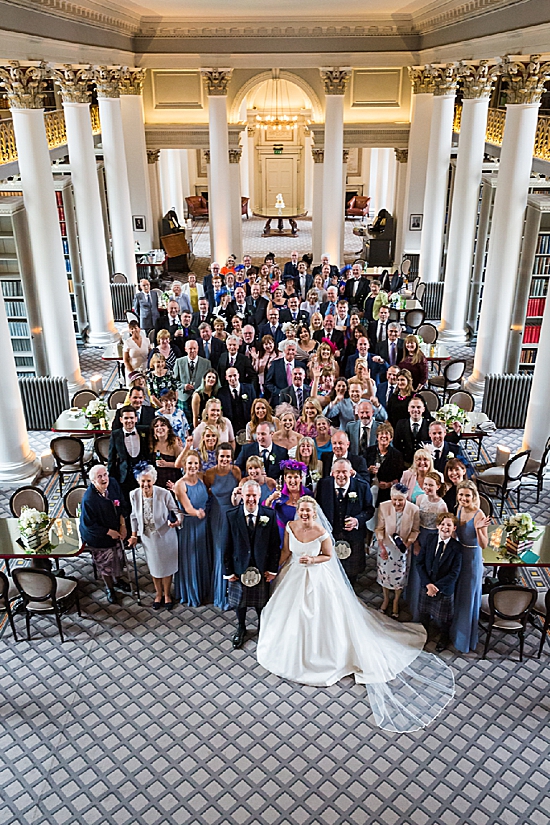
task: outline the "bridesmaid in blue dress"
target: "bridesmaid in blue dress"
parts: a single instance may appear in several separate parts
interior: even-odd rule
[[[233,466],[233,449],[229,443],[221,443],[217,448],[217,465],[206,472],[204,478],[205,484],[210,493],[209,505],[207,516],[213,565],[212,580],[213,601],[215,606],[223,610],[229,610],[227,595],[227,582],[224,578],[224,556],[229,528],[226,513],[232,506],[231,496],[234,489],[238,486],[241,476],[239,468]]]
[[[208,492],[206,486],[199,477],[200,459],[197,451],[190,451],[185,458],[185,475],[175,484],[173,491],[182,511],[185,514],[182,527],[179,531],[179,543],[178,547],[179,565],[175,580],[175,588],[176,598],[183,604],[194,608],[211,602],[212,559],[207,540],[205,512],[208,500]]]
[[[478,638],[478,622],[481,604],[483,569],[482,551],[488,544],[487,527],[491,522],[479,508],[479,497],[475,485],[470,480],[457,484],[458,525],[457,537],[462,547],[462,566],[455,593],[454,619],[451,626],[450,637],[456,649],[461,652],[467,653],[476,649]]]

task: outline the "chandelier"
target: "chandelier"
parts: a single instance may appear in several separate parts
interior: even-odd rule
[[[291,109],[287,83],[281,81],[278,69],[272,69],[272,78],[265,83],[264,96],[263,104],[260,108],[266,114],[260,115],[256,115],[256,125],[263,130],[271,129],[279,131],[291,131],[297,124],[298,116],[287,114]]]

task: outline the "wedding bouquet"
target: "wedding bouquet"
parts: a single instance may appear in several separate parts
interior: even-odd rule
[[[50,520],[47,514],[36,509],[23,506],[18,521],[18,526],[21,538],[26,548],[30,550],[36,550],[44,545],[48,543],[48,532]]]
[[[445,404],[435,412],[435,418],[436,420],[444,423],[447,429],[452,429],[454,424],[459,423],[463,428],[468,422],[468,418],[467,413],[455,404]]]

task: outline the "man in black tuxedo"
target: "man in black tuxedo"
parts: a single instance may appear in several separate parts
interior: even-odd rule
[[[432,420],[429,426],[427,442],[431,451],[433,450],[434,469],[443,474],[447,461],[458,456],[464,461],[470,476],[472,468],[457,441],[459,437],[457,433],[447,433],[445,426],[442,422]]]
[[[317,274],[324,274],[322,269],[326,266],[329,266],[329,271],[327,271],[328,278],[334,275],[339,276],[339,270],[337,266],[330,263],[330,256],[324,253],[321,257],[321,263],[313,268],[312,273],[313,280]]]
[[[394,366],[400,363],[404,356],[404,342],[401,336],[401,325],[396,322],[390,322],[387,327],[387,339],[377,344],[376,349],[377,354],[390,366]]]
[[[377,347],[384,341],[387,339],[387,333],[389,321],[389,308],[384,305],[379,308],[379,316],[378,321],[370,321],[368,327],[368,335],[372,351],[377,351]]]
[[[381,405],[387,410],[388,399],[397,387],[397,377],[399,373],[399,368],[396,366],[390,366],[386,372],[386,381],[379,384],[377,388],[377,397]]]
[[[227,513],[229,526],[228,539],[224,555],[224,577],[228,582],[228,599],[230,606],[236,610],[237,620],[237,629],[232,638],[233,649],[240,649],[244,643],[246,632],[246,614],[248,606],[255,608],[260,622],[260,615],[269,598],[269,583],[277,576],[280,554],[280,538],[275,514],[272,509],[260,505],[261,486],[256,482],[251,480],[244,483],[242,489],[243,504],[230,509]],[[250,586],[246,585],[247,578],[244,571],[261,574],[258,582]]]
[[[169,330],[171,341],[176,343],[182,349],[184,345],[182,342],[183,339],[182,324],[180,317],[180,308],[177,300],[170,300],[168,303],[167,312],[162,312],[155,324],[155,341],[156,335],[161,329]]]
[[[418,609],[420,620],[428,632],[430,619],[440,626],[440,636],[435,651],[440,652],[446,648],[449,642],[449,633],[454,614],[454,595],[462,564],[462,554],[461,545],[453,536],[457,523],[456,517],[450,513],[440,513],[437,518],[438,534],[428,532],[422,542],[416,563],[421,585]]]
[[[244,270],[243,274],[245,278],[249,278],[258,274],[258,267],[252,265],[252,260],[250,255],[243,255],[243,262]]]
[[[429,433],[430,417],[424,417],[426,410],[423,400],[419,397],[413,397],[408,404],[409,418],[399,420],[396,425],[394,433],[393,446],[402,453],[407,468],[412,464],[415,452],[425,443],[429,440]]]
[[[246,429],[246,425],[250,420],[250,413],[253,400],[256,398],[256,392],[252,384],[241,384],[240,380],[239,373],[236,367],[229,367],[226,372],[227,385],[221,387],[217,394],[217,398],[221,403],[224,416],[230,420],[235,434]]]
[[[285,339],[285,335],[279,323],[279,310],[275,308],[272,308],[267,311],[267,322],[259,327],[259,335],[260,339],[266,335],[270,335],[274,338],[276,347],[277,348],[279,343]]]
[[[353,475],[365,483],[368,483],[370,479],[368,468],[364,457],[360,455],[352,455],[350,451],[350,440],[348,434],[338,429],[331,438],[332,452],[326,452],[321,455],[323,479],[330,476],[335,463],[340,459],[346,459],[351,465]]]
[[[138,485],[132,470],[139,461],[149,461],[148,433],[136,427],[136,413],[133,406],[127,405],[120,410],[121,429],[112,430],[109,448],[108,465],[108,471],[119,483],[128,501],[130,491],[136,489]]]
[[[231,320],[236,314],[244,324],[249,314],[249,309],[246,300],[246,293],[244,287],[235,287],[234,298],[227,306],[227,319],[231,328]]]
[[[295,281],[298,276],[298,268],[299,256],[297,251],[291,251],[291,260],[285,263],[282,276],[282,280],[285,281],[291,279]]]
[[[271,393],[271,405],[273,409],[278,405],[281,391],[290,386],[292,381],[294,367],[301,366],[306,371],[307,367],[306,363],[295,359],[297,350],[295,341],[288,340],[285,344],[283,359],[279,358],[272,362],[268,370],[265,380],[265,388]]]
[[[292,370],[292,384],[280,392],[279,403],[288,403],[297,410],[298,414],[301,415],[304,403],[310,396],[310,388],[305,385],[305,371],[302,367],[298,366]]]
[[[151,423],[155,417],[156,413],[153,407],[144,405],[144,390],[135,386],[130,392],[129,399],[129,404],[134,410],[136,417],[136,426],[141,430],[148,432]],[[111,428],[113,431],[122,429],[121,413],[121,409],[117,409]]]
[[[321,479],[317,485],[316,498],[327,519],[332,526],[335,544],[344,541],[350,545],[351,553],[348,558],[341,559],[345,571],[351,583],[355,582],[357,576],[365,570],[365,552],[366,524],[374,513],[374,509],[369,485],[353,476],[350,461],[346,459],[338,459],[334,465],[330,477]]]
[[[319,330],[314,333],[313,338],[320,343],[322,342],[323,338],[326,338],[332,342],[336,347],[335,357],[338,359],[344,348],[344,333],[335,329],[335,316],[330,314],[324,317],[323,326],[323,330]]]
[[[262,458],[267,476],[275,480],[279,478],[281,471],[280,466],[280,462],[288,459],[288,454],[287,450],[274,444],[272,438],[274,426],[268,422],[263,422],[258,425],[256,429],[256,441],[244,445],[235,463],[244,475],[246,468],[246,461],[251,456],[258,456]]]
[[[269,301],[261,295],[261,289],[259,283],[252,283],[250,290],[250,296],[247,297],[245,301],[247,308],[247,312],[248,320],[255,324],[256,329],[259,329],[261,325],[265,323],[267,310]]]
[[[307,311],[299,309],[300,302],[298,296],[295,295],[287,300],[287,308],[281,310],[279,317],[281,324],[288,322],[309,327],[310,319],[309,314]]]
[[[350,307],[357,307],[361,310],[363,310],[365,299],[369,292],[370,287],[368,278],[363,276],[362,265],[359,263],[354,263],[351,270],[351,274],[345,284],[344,295],[348,302]]]
[[[214,316],[210,311],[208,297],[198,298],[198,306],[199,308],[197,312],[193,313],[192,318],[191,327],[196,330],[199,330],[202,323],[212,324]]]
[[[225,342],[227,350],[220,355],[218,362],[217,370],[220,378],[220,382],[222,386],[227,385],[226,375],[227,369],[231,366],[235,366],[239,374],[240,382],[248,384],[252,384],[258,393],[259,386],[258,377],[252,366],[251,361],[244,355],[239,352],[240,339],[230,334]]]
[[[211,362],[212,368],[217,369],[218,362],[220,357],[226,350],[225,343],[213,336],[212,328],[209,323],[205,322],[200,324],[199,329],[200,340],[202,347],[202,356]],[[200,355],[200,347],[199,352]]]

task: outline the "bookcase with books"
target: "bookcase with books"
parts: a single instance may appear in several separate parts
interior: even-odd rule
[[[59,223],[61,232],[67,279],[73,314],[73,320],[75,332],[77,339],[84,340],[88,326],[88,317],[82,275],[73,189],[71,180],[69,176],[54,177],[54,184]]]
[[[523,243],[520,257],[516,291],[506,368],[508,372],[528,372],[533,370],[537,355],[542,321],[546,305],[550,276],[550,196],[539,194],[533,194],[528,197],[524,228]]]

